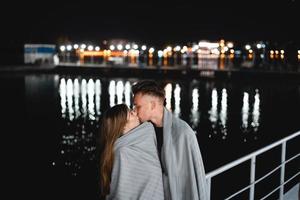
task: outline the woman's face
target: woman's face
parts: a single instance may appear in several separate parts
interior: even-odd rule
[[[127,122],[124,129],[126,130],[124,131],[125,133],[134,128],[138,126],[140,123],[139,119],[137,115],[136,111],[132,110],[129,110],[127,117]]]

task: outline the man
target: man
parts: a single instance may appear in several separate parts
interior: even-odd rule
[[[195,133],[187,123],[176,117],[164,107],[165,95],[164,89],[159,86],[156,82],[149,80],[145,80],[139,82],[132,86],[132,90],[134,97],[134,106],[141,122],[150,121],[154,124],[156,131],[158,152],[162,167],[164,187],[165,199],[178,200],[207,200],[207,188],[205,176],[205,172],[201,154]]]

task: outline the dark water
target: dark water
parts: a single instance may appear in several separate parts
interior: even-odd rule
[[[20,75],[1,76],[0,81],[2,114],[1,119],[2,147],[4,172],[7,176],[5,180],[11,199],[18,196],[28,197],[40,199],[48,198],[57,199],[97,199],[98,189],[97,180],[98,176],[97,169],[96,139],[98,135],[99,121],[102,112],[110,106],[124,102],[130,106],[132,99],[130,91],[131,86],[139,78],[124,78],[118,77],[112,78],[97,76],[34,75]],[[295,82],[253,81],[235,82],[231,81],[175,80],[166,79],[156,80],[165,85],[167,108],[190,124],[196,131],[206,170],[209,172],[225,164],[293,133],[300,130],[300,83]],[[249,181],[249,161],[237,168],[215,178],[212,182],[212,199],[221,199],[247,185]],[[268,152],[257,159],[257,178],[272,169],[280,163],[280,148],[276,148],[273,152]],[[257,186],[257,198],[272,190],[272,184],[279,185],[279,174],[275,174],[268,181]],[[292,157],[299,150],[300,139],[288,143],[287,158]],[[299,167],[299,158],[287,171],[287,176]],[[245,199],[249,195],[245,191],[245,195],[236,199]]]

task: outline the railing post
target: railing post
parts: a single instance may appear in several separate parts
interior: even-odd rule
[[[211,198],[211,177],[207,179],[207,187],[208,191],[207,192],[208,200],[212,199]]]
[[[283,200],[284,190],[285,174],[285,168],[286,152],[286,142],[285,140],[282,144],[281,162],[282,166],[281,167],[280,184],[280,200]]]
[[[250,181],[250,186],[251,184],[250,189],[249,200],[254,200],[255,192],[255,185],[253,184],[255,181],[255,174],[256,166],[255,168],[256,164],[256,156],[253,156],[251,159],[251,166]]]

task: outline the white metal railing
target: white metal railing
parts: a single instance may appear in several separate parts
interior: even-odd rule
[[[287,141],[294,139],[300,135],[300,131],[295,133],[280,140],[269,145],[254,152],[236,160],[221,167],[213,171],[206,174],[206,180],[207,182],[209,199],[211,199],[211,179],[216,176],[246,161],[251,160],[250,177],[250,184],[233,194],[226,198],[226,200],[230,199],[236,196],[246,190],[250,189],[249,200],[254,200],[255,188],[255,184],[256,184],[272,174],[277,170],[281,168],[280,177],[280,185],[272,191],[260,199],[262,200],[266,198],[275,192],[280,188],[280,200],[283,200],[284,190],[284,185],[300,174],[300,170],[294,175],[289,179],[285,181],[285,165],[289,162],[295,159],[300,156],[300,147],[299,149],[299,153],[286,161],[286,145]],[[256,157],[261,154],[279,145],[282,145],[281,150],[281,164],[271,171],[266,174],[262,177],[255,181],[256,161]]]

